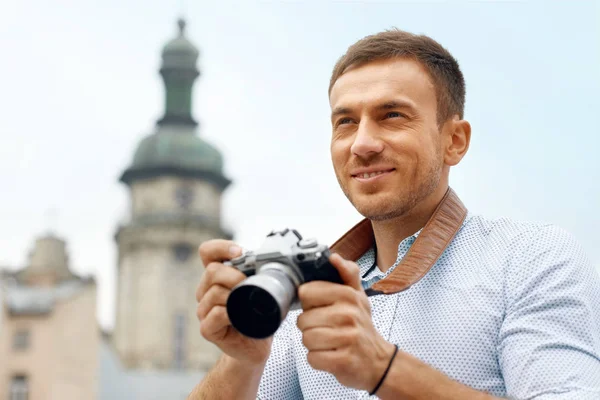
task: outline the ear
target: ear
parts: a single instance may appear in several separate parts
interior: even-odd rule
[[[444,152],[444,163],[449,166],[454,166],[459,163],[467,152],[470,144],[471,132],[471,127],[468,121],[459,119],[457,115],[455,117],[447,122],[444,127],[444,131],[445,141],[443,150]]]

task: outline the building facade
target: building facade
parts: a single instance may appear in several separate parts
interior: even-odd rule
[[[219,354],[218,349],[199,335],[199,324],[196,317],[195,293],[203,268],[197,253],[199,243],[212,238],[232,238],[221,225],[221,195],[231,182],[223,173],[223,158],[219,151],[196,134],[198,125],[192,114],[192,89],[199,72],[196,65],[199,52],[185,36],[185,21],[179,20],[179,35],[163,48],[160,72],[165,86],[165,110],[153,133],[141,140],[131,163],[119,179],[128,187],[130,199],[130,222],[119,227],[115,236],[118,249],[118,278],[116,323],[113,338],[114,345],[121,361],[127,368],[146,369],[205,369],[213,365]]]
[[[116,318],[113,332],[102,332],[97,321],[97,289],[94,279],[76,276],[69,267],[65,241],[51,234],[36,240],[27,267],[15,272],[3,272],[1,278],[2,311],[0,317],[0,399],[17,400],[143,400],[184,399],[221,354],[218,348],[202,338],[196,316],[195,291],[204,268],[197,253],[199,243],[214,238],[233,238],[221,223],[221,195],[232,182],[223,174],[223,157],[217,149],[198,135],[199,126],[192,113],[193,86],[200,74],[197,65],[199,51],[186,37],[185,22],[179,19],[176,37],[165,45],[162,52],[160,72],[165,86],[164,113],[157,122],[154,130],[140,141],[130,164],[122,173],[120,181],[127,188],[130,200],[129,219],[117,227],[114,238],[117,247]]]
[[[99,376],[98,372],[100,345],[100,332],[96,315],[97,289],[93,278],[80,277],[72,273],[69,267],[65,241],[53,235],[46,235],[36,240],[26,268],[14,273],[4,272],[2,278],[4,298],[2,310],[2,326],[0,330],[0,397],[12,400],[96,399],[98,392]]]

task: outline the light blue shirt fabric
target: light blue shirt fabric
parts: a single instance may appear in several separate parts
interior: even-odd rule
[[[461,229],[439,260],[424,278],[405,292],[370,297],[374,326],[385,339],[455,380],[480,391],[511,399],[559,400],[600,400],[600,277],[579,244],[570,234],[555,226],[511,221],[507,219],[492,220],[469,214]],[[272,351],[259,387],[258,399],[376,399],[366,392],[344,387],[331,374],[312,369],[306,359],[307,352],[296,324],[299,311],[292,311],[275,334]],[[397,263],[384,274],[376,267],[362,279],[366,288],[391,272],[404,256],[419,232],[399,243]],[[374,263],[374,251],[370,250],[357,261],[363,275]]]

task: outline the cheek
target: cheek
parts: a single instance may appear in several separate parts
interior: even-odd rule
[[[337,141],[333,141],[330,146],[330,150],[333,166],[336,172],[341,171],[347,162],[349,153],[349,149],[344,144]]]

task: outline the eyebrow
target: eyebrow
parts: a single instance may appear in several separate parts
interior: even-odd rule
[[[346,107],[336,107],[332,112],[331,116],[332,118],[337,116],[342,115],[350,114],[352,110],[350,108]]]
[[[412,102],[403,100],[390,100],[384,102],[380,104],[375,107],[376,110],[387,110],[392,109],[405,108],[414,109],[414,106]],[[346,115],[352,113],[352,109],[349,107],[337,107],[332,111],[331,118],[342,115]]]
[[[414,107],[413,103],[409,101],[403,100],[390,100],[392,101],[387,101],[375,107],[375,109],[380,110],[384,110],[400,108],[409,108],[413,109]]]

